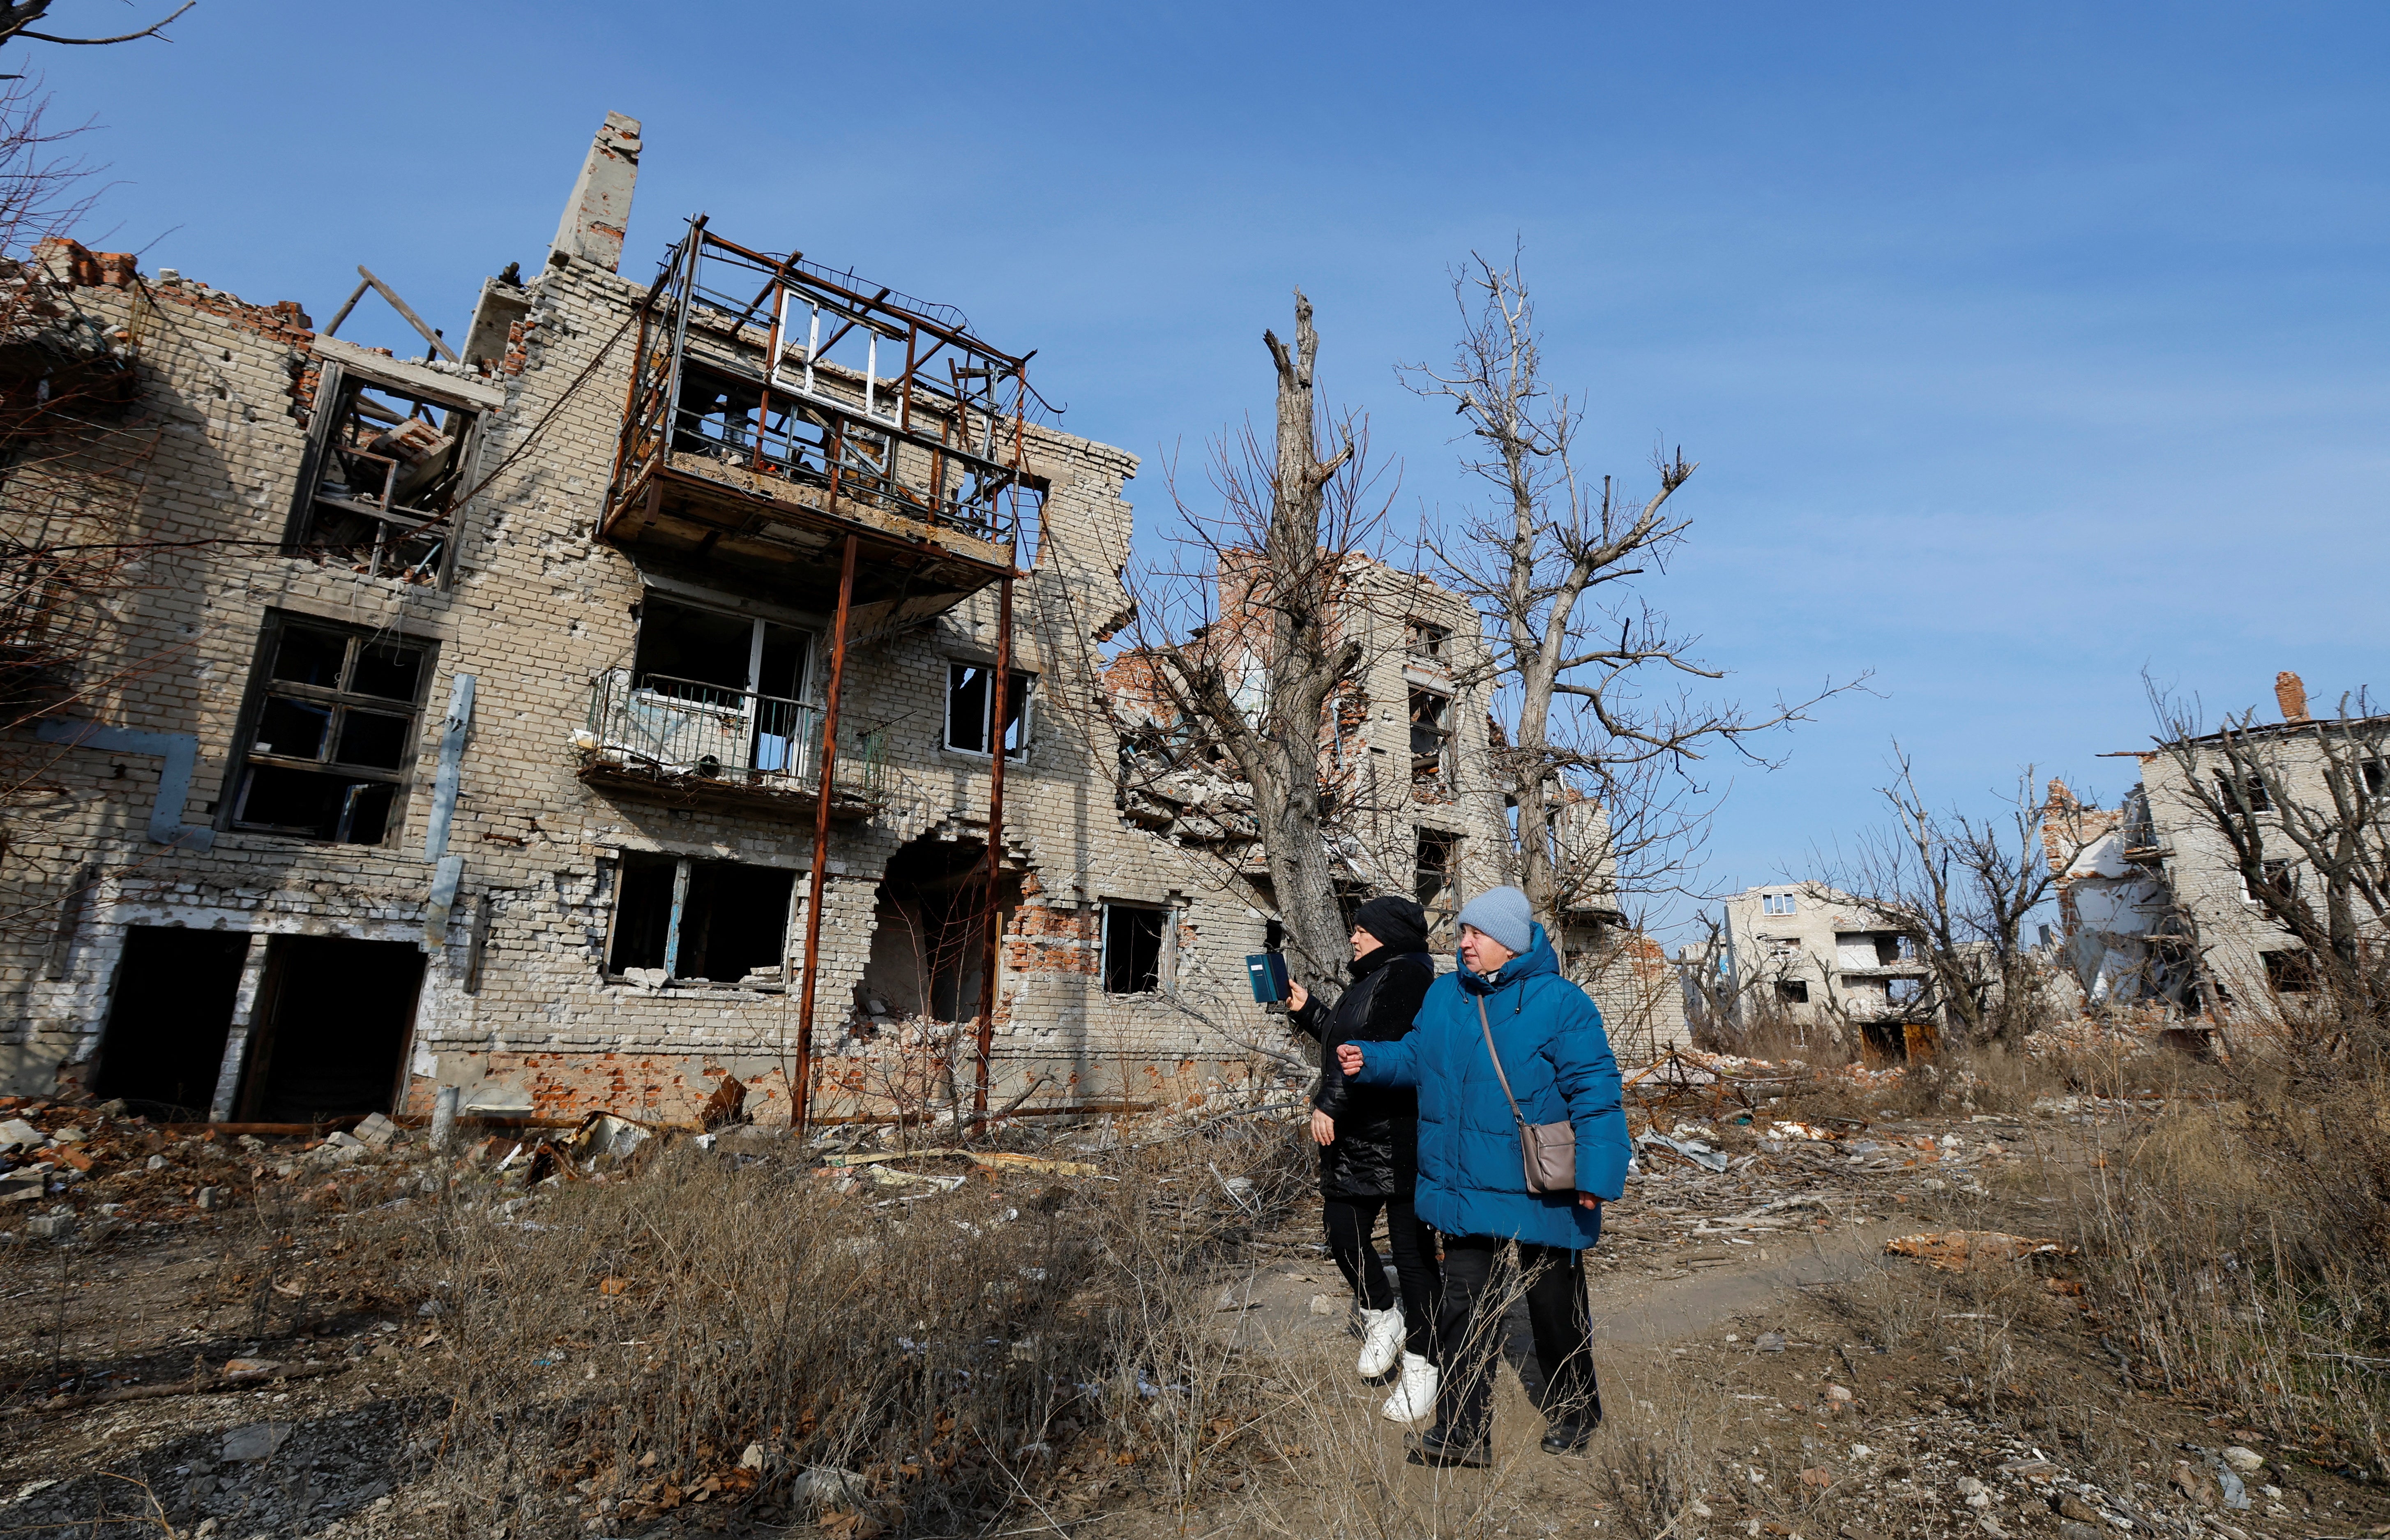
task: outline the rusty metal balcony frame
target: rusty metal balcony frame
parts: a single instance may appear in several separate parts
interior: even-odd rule
[[[675,445],[698,440],[697,458],[739,470],[739,489],[879,532],[893,519],[968,537],[964,554],[1018,544],[1026,425],[1034,396],[1025,377],[1030,355],[1011,356],[971,335],[961,314],[788,256],[755,251],[711,233],[700,216],[673,250],[641,314],[637,350],[605,520],[610,533],[690,451]],[[754,393],[754,407],[733,432],[707,436],[684,418],[683,384],[700,370]],[[871,340],[861,375],[827,361],[831,349],[858,329]],[[904,349],[902,369],[881,377],[877,361],[881,342]],[[907,458],[927,476],[904,474]]]

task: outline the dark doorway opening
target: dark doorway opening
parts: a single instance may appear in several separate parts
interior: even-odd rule
[[[1874,1020],[1860,1023],[1864,1059],[1877,1065],[1906,1063],[1908,1057],[1908,1037],[1905,1024],[1897,1020]]]
[[[243,1119],[276,1123],[314,1123],[331,1118],[392,1110],[426,957],[414,943],[290,935],[274,939],[242,1098]]]
[[[159,927],[129,928],[102,1042],[96,1093],[103,1098],[123,1098],[139,1114],[160,1120],[203,1121],[210,1113],[251,938],[247,932]]]

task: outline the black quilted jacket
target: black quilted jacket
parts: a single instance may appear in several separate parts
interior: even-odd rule
[[[1338,1066],[1335,1048],[1346,1041],[1392,1041],[1408,1033],[1435,971],[1426,954],[1395,954],[1381,947],[1348,966],[1354,980],[1333,1007],[1323,1007],[1315,996],[1289,1018],[1295,1028],[1322,1042],[1322,1069],[1312,1104],[1335,1121],[1336,1139],[1319,1150],[1321,1191],[1327,1197],[1409,1197],[1416,1178],[1417,1108],[1415,1092],[1407,1089],[1349,1084]]]

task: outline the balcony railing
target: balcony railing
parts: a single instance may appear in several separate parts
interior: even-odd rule
[[[800,701],[623,668],[607,671],[593,679],[588,725],[580,744],[588,767],[771,792],[818,792],[823,722],[821,709]],[[836,768],[836,799],[876,806],[884,800],[886,769],[882,735],[874,731],[843,738]]]

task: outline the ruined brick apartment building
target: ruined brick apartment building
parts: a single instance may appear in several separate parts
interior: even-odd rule
[[[73,1086],[225,1120],[286,1122],[428,1101],[455,1084],[469,1108],[566,1115],[592,1107],[685,1120],[728,1073],[764,1120],[881,1108],[893,1097],[1091,1100],[1184,1095],[1239,1073],[1275,1028],[1251,1006],[1241,958],[1271,939],[1256,892],[1176,831],[1125,810],[1096,646],[1123,607],[1135,456],[1052,427],[1017,355],[976,336],[962,314],[801,257],[750,250],[693,221],[650,282],[617,273],[641,146],[637,122],[609,115],[538,271],[485,281],[460,349],[405,361],[319,332],[297,305],[254,306],[191,279],[54,242],[38,265],[74,319],[134,361],[137,388],[101,435],[135,447],[112,466],[139,571],[53,710],[13,746],[39,773],[8,833],[0,889],[18,922],[0,934],[0,1087],[26,1094]],[[1498,827],[1443,829],[1453,888],[1498,879]],[[77,516],[9,503],[10,536],[37,547]]]

